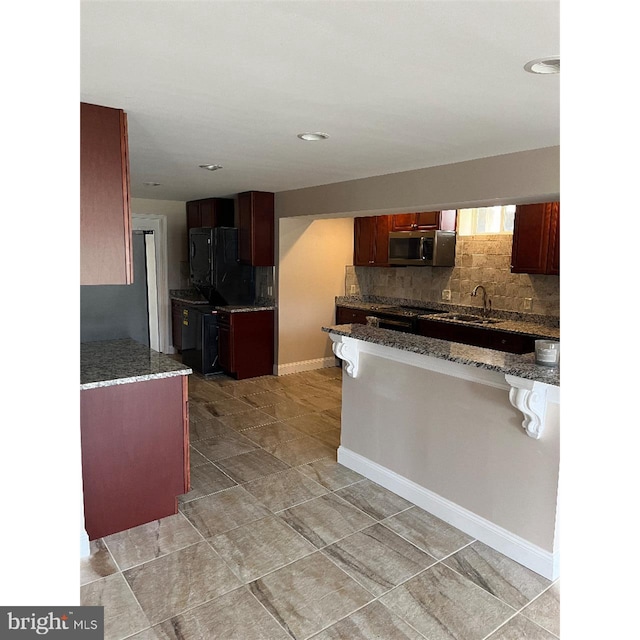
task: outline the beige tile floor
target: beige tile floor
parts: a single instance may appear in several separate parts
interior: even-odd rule
[[[559,637],[559,584],[548,581],[392,493],[335,462],[340,433],[341,373],[339,367],[279,377],[268,376],[239,382],[223,376],[206,379],[196,374],[190,376],[191,491],[180,498],[178,514],[92,542],[92,555],[81,564],[81,599],[83,605],[104,605],[106,640],[211,640],[276,640],[289,638],[323,640],[449,640],[552,640]]]

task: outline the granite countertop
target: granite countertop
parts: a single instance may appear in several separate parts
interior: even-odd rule
[[[214,308],[218,311],[225,311],[231,313],[256,312],[254,311],[270,311],[275,309],[275,306],[267,305],[262,306],[256,305],[229,305],[225,306],[215,306]]]
[[[81,390],[131,383],[160,378],[191,374],[192,370],[181,363],[142,344],[129,339],[113,340],[81,343]]]
[[[275,310],[275,305],[271,302],[265,302],[264,299],[259,299],[254,305],[210,305],[209,301],[196,290],[187,289],[185,290],[170,290],[170,298],[176,301],[196,305],[209,305],[213,310],[220,311],[226,311],[232,313],[272,310]]]
[[[559,367],[555,368],[535,365],[535,353],[519,355],[427,337],[357,324],[348,324],[329,327],[321,327],[323,331],[389,347],[490,370],[540,382],[554,386],[560,386],[560,374]]]
[[[424,303],[424,309],[438,312],[418,316],[426,319],[453,324],[476,327],[480,329],[492,329],[542,338],[560,340],[559,318],[528,314],[495,310],[491,312],[489,317],[494,321],[490,324],[479,324],[456,320],[444,314],[449,313],[469,314],[478,316],[482,315],[482,308],[435,303]],[[336,305],[367,311],[381,311],[402,306],[418,307],[422,305],[403,300],[398,301],[394,304],[388,300],[384,302],[370,302],[344,297],[346,298],[336,298]]]
[[[170,290],[169,297],[173,300],[180,302],[191,304],[209,304],[208,300],[201,294],[197,290],[187,289],[185,290]]]

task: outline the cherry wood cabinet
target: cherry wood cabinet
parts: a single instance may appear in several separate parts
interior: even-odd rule
[[[444,210],[442,211],[421,212],[402,214],[394,214],[389,216],[390,220],[390,231],[442,230],[455,231],[456,225],[456,210]]]
[[[128,141],[127,128],[127,117],[123,110],[85,103],[80,103],[80,198],[81,202],[80,223],[81,285],[129,284],[133,283],[132,230],[130,200]]]
[[[366,319],[367,315],[373,315],[372,313],[366,311],[337,305],[336,308],[336,324],[365,324],[367,323]]]
[[[418,335],[435,338],[517,354],[530,353],[535,350],[535,337],[522,334],[517,334],[484,327],[480,327],[442,322],[435,320],[423,318],[418,318]]]
[[[224,372],[238,379],[242,379],[273,374],[274,354],[274,312],[269,310],[232,312],[218,311],[218,351],[219,363]]]
[[[238,255],[240,263],[256,266],[275,266],[274,247],[274,209],[275,203],[274,194],[269,192],[250,191],[238,194],[237,202],[238,210]]]
[[[517,205],[515,215],[511,267],[511,273],[517,273],[560,275],[560,202],[549,202],[535,204]]]
[[[177,513],[177,497],[190,490],[189,457],[188,376],[181,375],[126,384],[120,384],[81,391],[81,437],[85,527],[90,541]]]
[[[388,252],[389,216],[382,216],[358,217],[354,219],[354,266],[388,266]]]
[[[190,201],[186,203],[187,225],[187,231],[192,228],[225,226],[230,227],[234,227],[234,203],[233,199],[219,198],[208,198],[204,199]]]

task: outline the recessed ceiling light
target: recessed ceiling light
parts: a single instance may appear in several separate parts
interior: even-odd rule
[[[547,58],[542,58],[529,61],[524,67],[525,70],[531,73],[538,74],[556,74],[560,72],[560,57],[549,57]]]
[[[153,182],[145,182],[143,183],[145,186],[154,187],[161,186],[161,183]]]
[[[205,169],[211,171],[215,171],[223,168],[222,165],[212,164],[203,164],[198,166],[203,169]]]
[[[320,132],[308,132],[306,133],[302,133],[297,136],[299,138],[306,141],[310,141],[323,140],[329,138],[328,134]]]

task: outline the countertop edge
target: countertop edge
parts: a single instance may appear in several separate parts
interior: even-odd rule
[[[461,344],[445,340],[354,324],[346,325],[323,326],[322,331],[392,348],[478,368],[496,371],[500,373],[538,382],[560,388],[560,379],[559,368],[552,368],[535,365],[534,354],[521,355],[495,351],[487,348]],[[453,345],[461,351],[465,351],[466,355],[454,355],[444,352]],[[490,361],[494,357],[502,360],[504,364]]]
[[[143,375],[93,382],[81,384],[79,389],[84,390],[134,383],[164,378],[188,375],[193,373],[192,368],[184,368],[186,369],[147,375]]]

